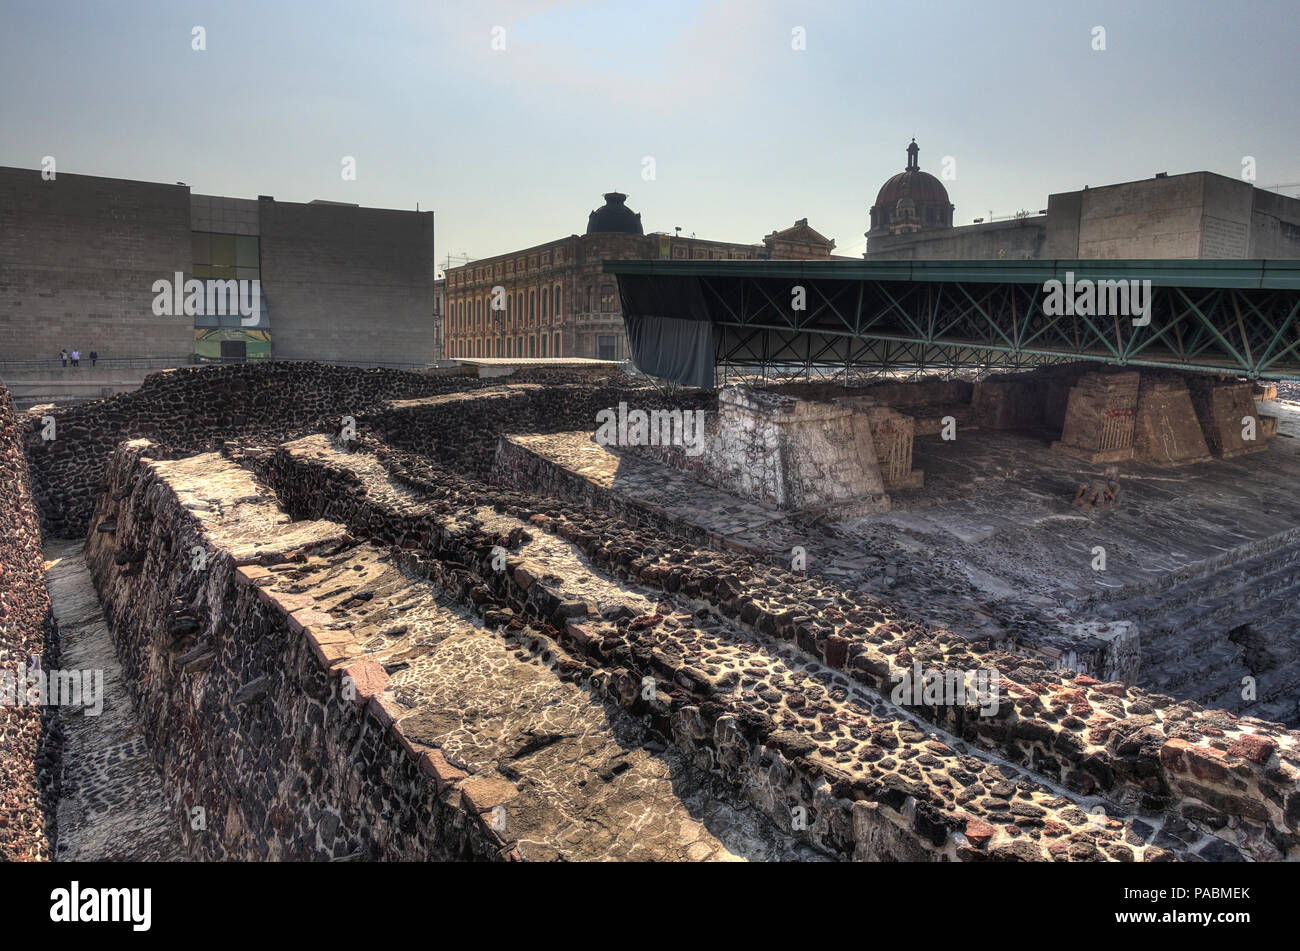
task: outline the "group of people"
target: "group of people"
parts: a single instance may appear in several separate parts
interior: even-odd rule
[[[60,359],[63,367],[67,367],[70,360],[73,367],[79,367],[81,355],[79,350],[75,349],[70,352],[65,348],[60,354]],[[93,368],[98,358],[98,353],[92,350],[88,356]]]

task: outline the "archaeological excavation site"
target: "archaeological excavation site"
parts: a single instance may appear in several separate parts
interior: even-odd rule
[[[536,368],[488,379],[460,368],[414,372],[298,362],[166,369],[130,393],[18,411],[0,399],[0,666],[3,670],[0,857],[13,860],[614,861],[1262,862],[1300,859],[1300,407],[1295,392],[1224,376],[1067,363],[1018,372],[841,383],[734,381],[713,390],[662,387],[641,376]]]

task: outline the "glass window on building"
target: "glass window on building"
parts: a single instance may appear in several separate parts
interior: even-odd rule
[[[612,360],[616,359],[616,338],[611,335],[599,335],[597,339],[598,345],[598,359],[605,360]]]
[[[557,331],[554,335],[554,339],[553,356],[557,357],[561,357],[561,334]]]
[[[241,362],[251,359],[269,359],[272,354],[268,302],[260,290],[260,245],[258,237],[208,232],[191,232],[192,257],[191,270],[193,278],[204,282],[205,292],[201,308],[193,317],[194,357],[199,362]],[[248,324],[244,309],[255,307],[256,321]],[[238,281],[251,283],[238,285],[215,285],[216,281]]]

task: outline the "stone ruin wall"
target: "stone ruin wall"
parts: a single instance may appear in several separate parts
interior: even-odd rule
[[[912,445],[916,429],[913,419],[858,392],[821,387],[807,391],[828,396],[814,401],[802,395],[803,389],[786,386],[775,392],[754,390],[744,385],[724,388],[715,400],[704,404],[706,433],[703,452],[695,457],[672,445],[643,447],[635,449],[738,496],[789,511],[880,511],[889,509],[888,490],[920,487],[922,473],[912,469]]]
[[[1200,799],[1186,805],[1190,816],[1204,809],[1203,801],[1225,809],[1223,822],[1243,822],[1256,830],[1247,835],[1294,843],[1293,823],[1300,801],[1287,797],[1284,773],[1262,769],[1250,784],[1239,767],[1232,778],[1214,768],[1214,757],[1229,749],[1245,750],[1264,740],[1250,724],[1238,745],[1216,740],[1202,747],[1203,736],[1193,725],[1201,716],[1196,705],[1077,677],[1072,684],[1037,661],[1001,656],[1008,678],[1019,683],[1060,685],[1037,690],[1010,689],[1028,700],[1002,712],[1011,722],[965,718],[950,708],[920,712],[955,734],[996,749],[1012,761],[1032,764],[1034,769],[1080,791],[1101,792],[1116,801],[1160,809],[1176,808],[1183,795]],[[932,642],[918,630],[876,622],[868,639],[858,640],[867,632],[850,623],[841,632],[803,620],[797,603],[789,607],[765,604],[747,595],[732,581],[718,598],[719,584],[697,570],[650,567],[636,572],[636,579],[703,599],[724,615],[794,642],[803,650],[875,689],[887,692],[892,672],[918,653],[951,668],[966,669],[979,661],[962,647]],[[602,546],[598,515],[560,508],[564,521],[580,525],[573,530],[594,563],[614,565],[619,576],[626,557]],[[775,590],[789,586],[789,573],[774,569],[755,569],[739,558],[733,570],[747,575],[743,590]],[[1278,821],[1267,834],[1255,824],[1271,812],[1248,801],[1257,794],[1290,812],[1291,818]],[[1082,746],[1075,747],[1069,710],[1093,710],[1088,722],[1095,722]],[[411,482],[424,490],[455,494],[444,474],[429,471]],[[1073,698],[1054,713],[1042,704],[1058,689]],[[1206,713],[1205,728],[1212,737],[1233,721]],[[897,658],[887,645],[901,636],[910,647]],[[522,514],[536,513],[539,499],[522,500]],[[854,611],[882,617],[868,599]],[[887,642],[879,654],[862,649],[877,638]],[[630,553],[635,565],[644,547],[634,543]],[[385,533],[396,540],[406,536],[395,527]],[[1266,771],[1283,783],[1271,788]],[[806,606],[802,617],[811,618],[817,612]],[[842,595],[848,609],[856,599]],[[315,487],[307,495],[324,497]]]
[[[38,510],[23,449],[18,419],[7,391],[0,387],[0,670],[12,673],[25,669],[32,655],[42,656],[42,667],[52,670],[58,662],[57,637],[45,582]],[[58,773],[57,722],[44,707],[0,707],[0,862],[47,859],[52,855],[54,778]]]
[[[325,524],[295,547],[258,551],[224,547],[209,534],[148,457],[154,447],[144,440],[124,445],[115,455],[87,543],[88,560],[124,667],[134,687],[142,724],[163,774],[174,814],[188,818],[196,807],[206,811],[206,829],[179,823],[188,854],[203,860],[286,860],[495,858],[499,849],[471,812],[439,799],[435,765],[387,731],[377,687],[387,678],[382,668],[361,663],[330,669],[324,639],[313,639],[292,616],[299,608],[292,594],[272,594],[258,583],[310,557],[349,545],[346,533]],[[193,571],[192,553],[196,547],[208,555],[204,571]],[[355,697],[345,694],[343,676],[351,676]]]
[[[996,653],[983,657],[1005,673],[1014,699],[990,720],[963,708],[920,708],[912,711],[966,740],[1082,792],[1099,793],[1117,804],[1177,817],[1208,818],[1219,827],[1232,823],[1243,847],[1271,849],[1270,842],[1296,842],[1294,830],[1281,816],[1287,780],[1272,788],[1262,762],[1243,770],[1241,760],[1247,753],[1264,762],[1277,747],[1266,730],[1252,728],[1212,754],[1196,740],[1197,706],[1079,676],[1070,681],[1037,661]],[[802,652],[887,695],[893,682],[888,674],[924,656],[927,667],[966,669],[981,662],[972,652],[890,620],[872,630],[851,623],[837,629],[810,623],[813,608],[770,604],[744,592],[789,588],[790,573],[775,569],[749,570],[749,560],[712,554],[717,570],[661,562],[646,564],[637,532],[618,532],[626,541],[610,545],[614,528],[606,518],[504,492],[497,502],[544,531],[556,531],[580,545],[594,565],[607,565],[618,576],[689,595],[735,621],[797,645]],[[613,624],[567,616],[554,593],[524,571],[491,572],[487,566],[494,537],[447,537],[440,548],[437,520],[415,520],[371,502],[347,476],[277,450],[255,463],[260,474],[281,492],[299,517],[331,517],[402,546],[415,539],[429,569],[487,611],[509,606],[514,618],[531,618],[572,657],[623,664],[621,702],[635,707],[642,677],[668,674],[650,657],[619,647],[609,660],[602,655]],[[848,856],[857,846],[883,849],[871,857],[980,857],[945,823],[924,786],[851,782],[831,773],[832,794],[790,799],[790,787],[774,817],[793,804],[812,809],[819,846]],[[800,742],[740,709],[727,718],[724,709],[691,703],[690,690],[679,700],[675,695],[658,726],[679,743],[713,744],[713,754],[700,759],[748,768],[771,765],[773,753],[785,753],[796,773],[812,764],[799,764]],[[457,492],[441,474],[407,475],[408,484],[447,498]],[[849,849],[839,836],[863,823],[858,806],[887,823],[862,831],[858,845]],[[1078,737],[1071,723],[1084,715],[1097,725]],[[696,725],[674,730],[677,703]],[[1214,732],[1231,721],[1205,713],[1205,728]],[[882,617],[869,598],[854,613]],[[770,788],[762,775],[743,780]],[[1263,804],[1268,798],[1279,802],[1278,814]],[[1236,763],[1231,777],[1216,764]],[[910,830],[898,820],[911,813]]]
[[[1211,378],[1188,378],[1192,404],[1195,408],[1209,450],[1217,457],[1228,458],[1265,449],[1267,439],[1276,433],[1275,425],[1271,430],[1264,426],[1258,413],[1250,383],[1240,382],[1227,383]],[[1255,429],[1255,438],[1252,442],[1244,438],[1245,420],[1252,419]]]
[[[974,384],[970,417],[977,428],[1026,432],[1051,438],[1055,448],[1096,465],[1135,460],[1146,464],[1177,466],[1264,450],[1277,432],[1277,418],[1259,415],[1252,384],[1223,377],[1147,369],[1138,370],[1096,369],[1094,364],[1079,363],[1045,367],[1025,373],[994,375]],[[1243,435],[1245,418],[1253,419],[1255,440],[1246,440]]]
[[[24,444],[44,533],[50,537],[81,538],[103,484],[107,463],[116,446],[124,439],[147,438],[154,442],[159,457],[200,452],[230,438],[285,437],[335,424],[340,416],[357,414],[383,400],[415,397],[476,388],[482,383],[462,376],[428,376],[393,370],[335,367],[312,363],[279,363],[262,366],[248,364],[211,368],[182,368],[149,375],[139,390],[88,403],[51,408],[36,407],[23,416]],[[42,439],[44,416],[54,417],[55,439]]]
[[[1140,373],[1087,373],[1080,377],[1069,396],[1059,447],[1081,454],[1096,463],[1121,461],[1132,457],[1135,424],[1137,415]]]
[[[488,472],[482,455],[515,416],[573,430],[593,425],[591,406],[618,394],[613,389],[512,387],[430,406],[393,404],[359,415],[360,449],[429,501],[417,515],[372,500],[354,475],[277,450],[227,449],[257,472],[296,519],[332,518],[331,546],[365,540],[398,553],[417,575],[430,578],[513,636],[638,715],[736,787],[752,787],[776,822],[798,803],[815,817],[806,840],[832,856],[864,858],[1051,858],[1060,844],[1074,857],[1133,857],[1114,832],[1085,844],[1077,796],[1100,796],[1134,828],[1164,825],[1163,850],[1147,846],[1143,859],[1178,856],[1213,829],[1212,847],[1196,846],[1203,856],[1295,857],[1300,846],[1297,737],[1272,724],[1233,717],[1116,683],[1103,683],[911,624],[882,602],[725,551],[689,557],[695,543],[643,522],[637,525],[529,490],[488,486],[465,469]],[[362,704],[337,703],[341,670],[325,670],[322,642],[289,592],[262,592],[269,575],[312,556],[310,548],[258,555],[264,565],[213,544],[144,457],[169,454],[153,446],[119,450],[87,541],[95,577],[156,749],[174,785],[177,809],[200,798],[234,803],[216,825],[221,835],[189,843],[200,856],[269,857],[270,842],[293,857],[511,855],[464,790],[440,771],[434,752],[404,742],[376,671],[356,670]],[[996,666],[1008,691],[996,716],[979,716],[973,708],[919,706],[908,711],[973,750],[963,760],[993,754],[1065,789],[1064,796],[1029,791],[1011,804],[1018,822],[1077,829],[1066,839],[1020,837],[986,852],[997,800],[963,797],[967,820],[952,811],[952,788],[876,770],[877,778],[855,779],[818,761],[807,738],[784,731],[771,718],[636,647],[660,635],[662,619],[649,615],[636,632],[603,617],[577,614],[522,564],[491,570],[492,547],[518,544],[466,519],[467,507],[484,504],[577,546],[595,569],[698,603],[728,621],[781,642],[883,697],[914,661],[942,671]],[[891,719],[876,755],[918,755],[926,734]],[[212,654],[171,655],[163,637],[195,623],[212,635]],[[207,545],[211,571],[197,589],[184,570],[193,545]],[[635,689],[646,675],[665,679],[663,700],[648,704]],[[307,820],[285,814],[288,800],[311,802]],[[959,755],[932,739],[930,758]],[[329,838],[320,833],[323,815],[338,815]],[[385,433],[411,447],[387,446]]]

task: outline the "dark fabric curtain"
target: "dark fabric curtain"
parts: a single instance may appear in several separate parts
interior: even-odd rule
[[[656,280],[652,277],[623,275],[619,277],[620,296],[632,358],[638,368],[649,375],[703,388],[712,388],[714,381],[714,345],[713,326],[698,283],[695,279]]]

